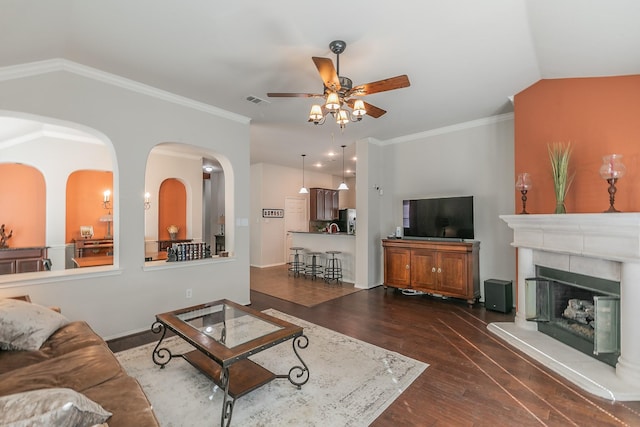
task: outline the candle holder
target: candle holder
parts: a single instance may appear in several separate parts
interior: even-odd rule
[[[529,214],[526,210],[526,205],[527,197],[526,195],[528,191],[532,186],[531,178],[529,173],[522,173],[518,175],[516,185],[516,189],[520,191],[521,193],[522,206],[522,210],[519,214]]]
[[[107,190],[103,192],[103,208],[108,210],[111,208],[110,199],[111,191],[109,190]]]
[[[144,196],[144,208],[145,210],[149,210],[151,205],[150,202],[150,193],[148,192],[146,192]]]
[[[617,190],[615,185],[618,180],[623,177],[626,171],[626,168],[622,162],[622,155],[618,154],[612,154],[603,157],[603,163],[599,171],[602,178],[606,180],[609,184],[608,190],[610,206],[608,210],[604,211],[606,213],[621,212],[614,208],[615,194]]]

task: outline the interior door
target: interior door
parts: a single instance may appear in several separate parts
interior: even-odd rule
[[[303,197],[285,197],[284,220],[284,231],[285,235],[284,240],[284,257],[285,263],[288,259],[289,253],[289,249],[292,245],[292,237],[290,231],[308,231],[309,225],[309,220],[307,212],[307,199]]]

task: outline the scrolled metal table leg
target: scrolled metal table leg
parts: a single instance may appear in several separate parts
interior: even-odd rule
[[[161,367],[161,370],[170,361],[173,356],[169,349],[160,346],[165,337],[166,333],[166,327],[160,322],[157,321],[152,324],[151,331],[156,334],[161,333],[163,334],[154,349],[152,354],[152,358],[153,362]]]
[[[235,400],[229,396],[229,384],[230,380],[229,375],[229,368],[222,368],[220,374],[220,379],[221,387],[224,391],[223,397],[223,401],[221,417],[221,427],[228,427],[230,426]]]
[[[304,335],[301,335],[293,339],[293,349],[295,354],[299,360],[302,366],[297,365],[292,367],[289,372],[288,377],[289,381],[299,389],[309,380],[310,375],[308,367],[303,360],[299,354],[298,349],[304,349],[308,347],[309,343],[308,337]]]

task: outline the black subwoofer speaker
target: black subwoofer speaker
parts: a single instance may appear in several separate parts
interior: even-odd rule
[[[502,312],[505,313],[510,313],[513,305],[513,300],[512,281],[508,281],[495,279],[489,279],[484,281],[485,301],[485,308],[489,310]]]

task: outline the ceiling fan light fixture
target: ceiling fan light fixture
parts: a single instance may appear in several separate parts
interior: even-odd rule
[[[325,108],[330,111],[334,111],[339,109],[341,104],[340,105],[340,100],[338,94],[335,92],[329,92],[325,105]]]
[[[364,115],[366,114],[366,111],[363,100],[356,100],[353,107],[353,116],[357,117],[358,120],[361,120]]]
[[[323,116],[322,110],[320,105],[316,104],[314,104],[311,108],[309,116],[309,121],[312,122],[317,125],[318,124],[322,121],[324,117]]]
[[[387,112],[383,109],[353,98],[408,87],[410,83],[407,75],[401,75],[360,85],[354,86],[351,79],[340,74],[340,55],[345,51],[347,44],[341,40],[334,40],[329,45],[331,51],[336,55],[335,66],[331,59],[313,56],[312,60],[323,82],[323,93],[287,93],[271,92],[267,93],[267,97],[285,97],[324,98],[323,104],[313,106],[309,115],[308,122],[312,122],[317,125],[325,122],[330,114],[343,131],[349,122],[360,122],[365,115],[375,118],[379,118]]]
[[[349,123],[350,119],[349,120],[349,115],[346,110],[345,110],[340,109],[337,113],[336,118],[336,123],[341,127],[339,128],[344,128],[347,123]]]

